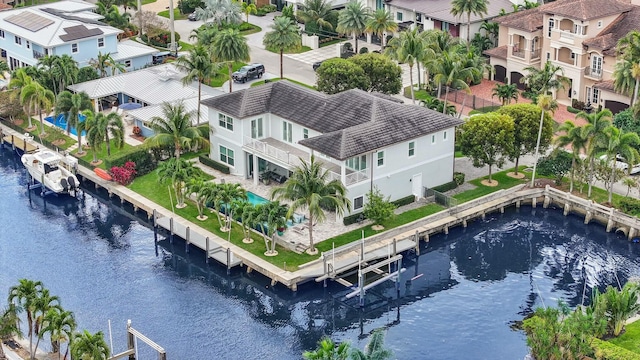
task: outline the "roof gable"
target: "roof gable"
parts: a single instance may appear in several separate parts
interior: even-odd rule
[[[617,18],[597,35],[596,37],[584,41],[583,45],[601,50],[606,55],[615,56],[616,52],[616,47],[618,40],[622,38],[632,30],[640,30],[640,7],[634,6],[632,10],[621,15]]]

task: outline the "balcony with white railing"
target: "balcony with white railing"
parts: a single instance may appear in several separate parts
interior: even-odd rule
[[[272,138],[254,139],[245,135],[243,142],[243,149],[255,154],[268,161],[285,168],[291,170],[301,164],[301,159],[308,161],[310,158],[310,153],[284,142]],[[340,165],[334,163],[316,156],[317,161],[322,162],[324,167],[328,172],[328,177],[329,181],[335,180],[342,181]],[[345,182],[345,186],[349,186],[369,179],[366,170],[356,171],[346,168]]]
[[[575,34],[572,33],[572,32],[565,30],[564,31],[560,31],[560,41],[566,43],[570,44],[574,44],[574,40]]]
[[[590,67],[586,67],[584,72],[585,76],[598,80],[601,80],[602,78],[602,69],[595,69]]]

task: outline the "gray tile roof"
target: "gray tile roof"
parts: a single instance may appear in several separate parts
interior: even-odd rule
[[[280,81],[204,100],[202,104],[239,119],[267,113],[271,113],[323,134],[298,143],[337,159],[342,160],[449,128],[462,124],[460,120],[420,106],[406,105],[359,90],[350,90],[334,95],[323,94],[286,81]]]

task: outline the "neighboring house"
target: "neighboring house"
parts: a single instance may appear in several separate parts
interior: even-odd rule
[[[466,40],[467,30],[467,15],[455,16],[451,14],[451,6],[452,0],[431,0],[427,1],[423,0],[367,0],[367,6],[373,9],[385,8],[391,13],[401,29],[406,29],[416,27],[422,30],[428,30],[435,29],[450,32],[452,36],[461,38]],[[477,16],[471,13],[471,28],[470,32],[471,36],[480,31],[480,27],[483,21],[495,18],[500,14],[501,10],[510,11],[514,3],[519,3],[519,1],[501,0],[492,0],[487,3],[488,13],[482,16]]]
[[[67,88],[74,92],[87,92],[94,105],[95,111],[102,111],[126,103],[140,103],[141,109],[128,110],[127,114],[131,117],[136,126],[140,127],[142,136],[149,136],[153,134],[148,123],[153,116],[162,116],[161,105],[165,102],[173,103],[183,99],[188,110],[193,110],[197,109],[198,83],[194,82],[188,85],[183,85],[182,80],[185,74],[178,70],[174,65],[170,63],[151,67],[72,85]],[[219,91],[203,84],[202,93],[202,99],[223,94]],[[202,106],[201,122],[205,122],[208,114]],[[194,118],[194,123],[198,121]]]
[[[35,65],[40,57],[47,55],[69,55],[77,61],[80,67],[88,65],[90,60],[96,58],[99,52],[104,53],[110,53],[114,59],[126,66],[128,71],[143,67],[153,62],[152,55],[158,51],[148,46],[127,41],[119,42],[118,35],[124,31],[105,24],[101,22],[102,16],[93,12],[97,5],[82,1],[65,0],[47,4],[4,11],[0,11],[0,49],[6,52],[7,62],[11,69]]]
[[[524,87],[520,79],[526,75],[525,67],[532,66],[542,68],[547,60],[554,65],[562,67],[569,83],[564,89],[557,91],[555,95],[559,102],[569,105],[573,99],[610,109],[616,113],[628,107],[631,97],[616,93],[613,89],[613,74],[616,62],[615,48],[618,40],[632,30],[640,30],[640,7],[635,4],[613,0],[559,0],[533,9],[517,12],[494,20],[500,24],[499,47],[485,51],[490,58],[490,63],[494,68],[494,80],[504,81]]]
[[[362,211],[368,192],[375,186],[393,201],[413,194],[421,198],[424,187],[432,187],[452,181],[454,160],[455,127],[463,122],[455,118],[420,106],[401,104],[391,97],[357,90],[350,90],[334,95],[323,94],[286,81],[280,81],[214,97],[201,102],[208,107],[210,125],[214,131],[211,136],[211,158],[229,166],[232,174],[252,179],[256,184],[266,171],[277,174],[274,178],[282,183],[300,162],[300,158],[308,161],[313,153],[330,172],[330,177],[341,181],[346,187],[355,212]]]

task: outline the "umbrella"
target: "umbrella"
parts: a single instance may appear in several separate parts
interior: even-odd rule
[[[137,109],[142,107],[142,105],[137,103],[125,103],[120,105],[119,104],[118,108],[124,110],[132,110]]]

